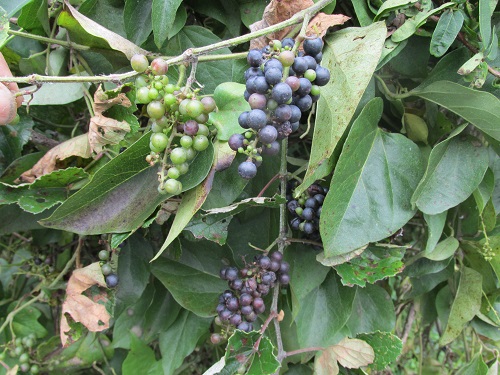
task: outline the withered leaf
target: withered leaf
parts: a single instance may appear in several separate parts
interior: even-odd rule
[[[253,32],[259,30],[286,20],[290,18],[297,13],[315,4],[312,0],[293,0],[289,1],[279,0],[272,0],[265,9],[262,20],[250,25],[250,30]],[[329,28],[336,25],[341,25],[347,21],[349,17],[342,15],[328,15],[324,13],[318,13],[310,22],[307,29],[307,35],[312,36],[316,35],[320,37],[324,36]],[[260,49],[267,45],[270,41],[275,39],[280,40],[287,36],[291,32],[295,26],[291,26],[284,29],[252,40],[250,44],[250,49]]]
[[[72,156],[78,156],[84,158],[88,158],[92,156],[87,134],[82,134],[59,144],[51,149],[29,170],[24,172],[20,177],[20,181],[23,182],[32,183],[36,178],[49,173],[55,170],[57,162]]]
[[[107,296],[105,292],[102,292],[97,296],[92,299],[82,294],[86,290],[95,285],[102,287],[107,287],[99,263],[95,262],[86,267],[74,271],[69,279],[66,291],[66,299],[62,306],[62,310],[60,328],[60,338],[64,347],[68,340],[67,332],[71,330],[65,314],[69,314],[74,321],[83,324],[89,331],[96,332],[102,331],[109,328],[110,315],[103,304],[96,301],[107,301]]]
[[[125,107],[130,107],[132,104],[125,94],[121,92],[111,98],[103,91],[101,85],[94,95],[94,102],[93,107],[95,115],[91,118],[89,126],[88,138],[90,146],[93,152],[99,153],[103,150],[103,146],[111,144],[111,145],[118,144],[131,129],[129,124],[125,121],[121,121],[103,116],[103,112],[115,105],[121,105]]]

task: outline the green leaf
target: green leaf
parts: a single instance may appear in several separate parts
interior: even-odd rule
[[[174,323],[165,331],[160,333],[159,341],[160,351],[162,355],[162,366],[164,375],[169,375],[174,374],[175,370],[183,363],[185,357],[191,353],[195,348],[201,336],[205,334],[208,330],[212,321],[212,318],[201,318],[189,311],[183,310],[179,315]]]
[[[279,369],[280,363],[273,353],[274,347],[270,340],[265,336],[261,336],[260,332],[254,331],[248,333],[236,329],[233,335],[229,338],[225,355],[225,365],[220,374],[223,375],[236,374],[236,371],[243,363],[247,369],[245,375],[272,375]],[[257,342],[260,339],[257,350],[253,347]]]
[[[108,49],[112,49],[121,52],[129,59],[135,54],[147,54],[147,52],[121,36],[107,29],[98,23],[85,16],[79,12],[69,4],[65,2],[66,8],[58,17],[58,24],[68,29],[73,39],[78,42],[85,41],[89,41],[91,46]]]
[[[202,0],[190,0],[190,6],[194,8],[198,12],[214,19],[220,22],[226,26],[231,37],[240,35],[241,20],[240,19],[240,11],[238,1],[234,0],[214,0],[210,1]]]
[[[147,345],[133,334],[130,334],[131,342],[131,347],[129,352],[122,365],[122,371],[123,375],[133,375],[139,373],[149,375],[153,375],[158,374],[161,369],[161,362],[156,360],[154,351]]]
[[[317,346],[326,347],[340,341],[344,336],[341,330],[343,328],[351,314],[353,301],[356,293],[356,289],[342,286],[338,277],[331,271],[322,284],[314,289],[300,302],[301,308],[296,318],[297,332],[300,347],[310,347]]]
[[[452,256],[453,256],[455,252],[458,248],[459,244],[458,240],[454,237],[449,237],[444,240],[440,242],[436,245],[432,251],[425,251],[421,254],[427,258],[436,261],[441,261],[447,259]]]
[[[367,342],[373,349],[375,353],[375,360],[369,367],[375,370],[380,371],[384,370],[387,365],[394,362],[402,352],[403,346],[401,339],[394,335],[388,332],[383,332],[377,331],[375,332],[358,334],[356,337]]]
[[[124,21],[126,34],[128,39],[137,45],[141,45],[145,42],[152,31],[153,30],[151,17],[153,0],[126,0],[124,10]]]
[[[0,172],[3,172],[5,168],[15,160],[20,157],[24,145],[29,141],[34,123],[31,118],[23,115],[20,121],[16,126],[6,125],[0,127]]]
[[[174,22],[171,29],[169,31],[168,35],[168,39],[170,39],[176,35],[185,25],[188,17],[186,9],[184,6],[180,6],[177,10]]]
[[[355,290],[355,297],[352,306],[352,312],[346,324],[350,331],[350,336],[354,336],[359,333],[364,333],[378,331],[385,331],[389,332],[393,330],[396,320],[396,316],[393,303],[390,296],[385,289],[377,285],[368,284],[363,288],[357,287]]]
[[[438,81],[422,88],[420,87],[412,91],[415,95],[435,103],[457,114],[473,124],[481,130],[495,139],[500,141],[500,129],[497,124],[500,123],[500,99],[489,93],[471,89],[449,81]]]
[[[478,352],[470,361],[470,362],[461,367],[456,373],[456,375],[487,375],[488,371],[488,366],[484,363],[481,352]]]
[[[0,0],[0,7],[2,7],[7,13],[7,17],[9,18],[13,16],[19,11],[27,4],[31,3],[34,0],[19,0],[15,1],[7,0]]]
[[[320,219],[320,231],[324,246],[325,256],[329,257],[344,254],[359,248],[370,242],[378,241],[389,236],[404,225],[415,213],[410,204],[410,198],[422,175],[424,166],[419,148],[411,141],[400,134],[387,133],[378,128],[377,124],[381,116],[383,103],[379,97],[369,102],[355,121],[345,143],[331,182],[330,191],[323,204],[323,212]]]
[[[152,7],[152,24],[154,39],[154,41],[158,48],[161,48],[164,43],[167,39],[169,31],[172,27],[174,23],[177,10],[182,3],[182,0],[153,0]]]
[[[393,276],[399,273],[404,269],[404,265],[402,261],[406,247],[387,248],[374,246],[369,246],[361,255],[347,262],[336,266],[335,268],[341,279],[343,285],[351,286],[356,285],[363,287],[368,283],[373,284],[377,281],[389,277]]]
[[[447,345],[457,337],[459,336],[465,326],[479,311],[481,305],[482,291],[482,278],[481,274],[471,268],[463,267],[461,271],[461,276],[457,292],[453,302],[446,327],[439,341],[440,346]]]
[[[482,213],[486,206],[488,202],[491,198],[493,193],[495,181],[494,180],[494,175],[491,169],[488,168],[485,174],[483,179],[476,190],[473,193],[479,212]]]
[[[406,20],[404,24],[400,27],[391,35],[391,39],[395,42],[400,42],[408,38],[417,32],[418,29],[425,24],[428,18],[444,9],[452,6],[456,3],[450,2],[443,4],[439,7],[431,10],[423,11],[417,13],[416,16]]]
[[[140,227],[156,208],[162,202],[171,196],[158,193],[157,168],[151,167],[145,162],[145,158],[150,152],[149,143],[150,133],[147,133],[136,142],[96,172],[90,183],[73,195],[57,209],[51,217],[42,221],[42,225],[53,228],[65,230],[83,234],[95,234],[125,232],[130,232]],[[179,179],[182,183],[184,191],[191,189],[204,180],[212,164],[214,150],[211,144],[208,149],[198,154],[190,166],[190,172]]]
[[[441,15],[434,31],[432,35],[430,47],[430,52],[433,56],[440,57],[444,55],[455,40],[464,22],[464,17],[461,11],[446,10]]]
[[[240,17],[244,25],[248,28],[252,24],[262,19],[263,14],[266,6],[266,2],[261,0],[240,0]]]
[[[103,361],[105,357],[111,358],[113,355],[113,348],[111,348],[109,340],[105,335],[92,332],[89,332],[78,340],[62,350],[63,351],[58,353],[57,358],[60,364],[52,362],[55,369],[55,373],[60,372],[57,370],[62,370],[62,372],[74,371],[77,369],[82,368],[81,369],[90,367],[93,363]],[[57,348],[61,348],[60,342]]]
[[[204,317],[214,316],[219,295],[227,288],[227,283],[220,279],[217,275],[208,273],[186,265],[176,261],[161,257],[152,263],[151,270],[154,275],[159,279],[172,294],[175,299],[181,306],[197,315]]]
[[[449,138],[436,145],[431,152],[425,174],[411,198],[411,203],[427,214],[432,215],[438,214],[447,210],[466,200],[478,186],[482,180],[488,166],[488,153],[485,147],[479,144],[475,139],[470,136],[459,135],[463,128],[463,126],[452,133]]]
[[[19,17],[17,24],[23,29],[30,32],[44,32],[48,35],[50,35],[49,15],[48,13],[47,0],[37,0],[32,2],[23,8]]]
[[[8,32],[10,27],[9,18],[5,10],[1,7],[0,8],[0,48],[4,48],[3,47],[6,43],[9,37],[9,36]],[[3,1],[0,1],[0,4],[3,5]]]
[[[370,11],[368,6],[367,5],[366,1],[362,0],[352,0],[352,4],[358,21],[361,27],[362,26],[363,27],[371,25],[374,21],[372,20],[373,16]]]
[[[461,75],[468,75],[472,73],[483,61],[484,57],[484,53],[483,52],[479,52],[475,54],[468,60],[458,69],[457,73]]]
[[[329,160],[342,137],[350,122],[376,67],[382,52],[387,30],[384,22],[379,22],[363,28],[349,28],[337,31],[325,39],[325,46],[322,65],[329,69],[333,78],[322,90],[318,105],[311,154],[307,171],[303,183],[295,189],[296,194],[300,194],[315,181],[329,174],[333,167]]]
[[[218,131],[217,136],[220,141],[227,141],[234,133],[243,133],[245,130],[241,128],[238,122],[238,117],[242,112],[250,110],[250,106],[245,100],[243,96],[244,91],[246,90],[245,85],[232,82],[226,82],[217,86],[214,92],[214,98],[216,102],[218,110],[215,112],[210,113],[210,119]]]
[[[140,236],[136,235],[131,237],[121,249],[119,253],[118,271],[117,272],[120,282],[120,288],[118,288],[115,297],[115,305],[114,312],[115,316],[119,316],[126,308],[136,302],[140,297],[144,291],[150,279],[149,262],[153,254],[153,250],[149,243]]]
[[[410,5],[417,2],[417,0],[386,0],[378,10],[377,14],[375,16],[374,21],[378,21],[381,17],[390,12],[398,9],[402,9],[406,8]]]
[[[492,33],[491,23],[492,19],[491,18],[496,6],[498,0],[479,0],[479,27],[481,39],[484,47],[489,46],[491,41]]]
[[[446,221],[447,211],[445,211],[436,215],[432,215],[424,214],[424,218],[427,224],[428,228],[428,236],[425,249],[426,252],[432,252],[439,241]]]
[[[224,214],[204,216],[200,214],[196,214],[184,229],[191,232],[195,238],[200,239],[204,238],[222,245],[226,243],[228,233],[227,229],[232,218],[232,215],[228,215]]]
[[[46,336],[48,332],[45,327],[40,324],[38,320],[42,315],[41,311],[36,308],[32,306],[28,306],[17,313],[14,317],[12,323],[12,327],[14,332],[16,336],[23,337],[27,336],[31,334],[35,334],[37,338],[42,338]],[[14,303],[10,305],[10,310],[12,310],[16,307]]]

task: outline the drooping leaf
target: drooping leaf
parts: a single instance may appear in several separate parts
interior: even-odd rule
[[[206,272],[163,257],[161,257],[153,262],[151,268],[152,273],[159,279],[172,294],[175,299],[181,306],[197,315],[204,317],[214,316],[219,295],[227,288],[227,284],[216,275],[212,274]]]
[[[455,40],[456,37],[462,26],[464,19],[463,14],[459,11],[445,10],[441,15],[434,31],[432,35],[430,47],[430,52],[433,56],[440,57],[444,55]]]
[[[311,347],[315,346],[326,347],[339,341],[343,336],[341,331],[351,314],[353,301],[356,293],[356,289],[342,286],[338,277],[331,271],[321,285],[313,290],[300,302],[301,308],[295,320],[297,327],[297,334],[300,347]]]
[[[243,364],[247,369],[245,374],[250,375],[271,375],[280,367],[280,363],[277,359],[273,352],[274,347],[270,340],[265,336],[261,337],[259,332],[253,331],[248,333],[236,329],[234,334],[229,338],[226,350],[225,359],[225,366],[220,373],[222,375],[235,374],[229,369],[233,368],[236,370]],[[255,349],[254,346],[260,338],[259,346]]]
[[[425,249],[426,252],[432,252],[439,241],[443,231],[444,226],[446,221],[447,211],[445,211],[439,214],[433,215],[424,214],[424,220],[426,221],[428,229],[428,236]]]
[[[323,53],[323,65],[331,71],[332,80],[322,90],[318,104],[316,121],[309,165],[303,183],[295,190],[296,194],[300,194],[315,181],[329,174],[333,168],[328,161],[349,124],[359,102],[372,76],[380,57],[386,35],[385,23],[379,22],[363,28],[349,28],[338,31],[325,39],[325,47]]]
[[[427,214],[432,215],[441,213],[457,205],[467,199],[479,185],[485,173],[488,166],[487,150],[472,137],[459,135],[464,127],[460,127],[451,134],[449,138],[441,142],[433,148],[430,155],[426,172],[411,198],[411,203]]]
[[[86,290],[95,285],[106,288],[106,284],[99,262],[95,262],[83,268],[77,269],[73,272],[68,282],[66,289],[66,299],[62,305],[62,315],[60,326],[60,336],[63,347],[65,346],[69,338],[68,334],[70,330],[70,323],[67,318],[66,313],[73,321],[82,323],[90,332],[99,332],[109,328],[109,323],[110,315],[103,303],[98,303],[107,300],[106,293],[100,293],[99,298],[92,299],[83,294]]]
[[[77,36],[80,37],[85,34],[89,34],[94,37],[93,39],[97,47],[110,48],[114,50],[119,51],[125,55],[129,59],[135,54],[146,54],[147,52],[128,40],[117,34],[107,29],[79,12],[66,1],[65,2],[65,10],[59,15],[58,22],[61,26],[65,27],[69,30],[74,32],[73,37]]]
[[[456,373],[458,375],[486,375],[488,372],[488,368],[484,361],[480,352],[479,351],[470,361],[470,362],[461,367]]]
[[[350,331],[350,336],[354,336],[360,333],[364,333],[378,331],[392,331],[396,320],[394,306],[390,296],[385,289],[377,285],[368,284],[363,288],[357,287],[355,290],[355,297],[353,301],[351,314],[346,324]]]
[[[482,293],[482,277],[480,273],[468,267],[463,267],[461,271],[461,276],[457,292],[453,302],[446,327],[439,341],[440,345],[445,345],[449,343],[459,336],[465,326],[479,311],[481,303]]]
[[[400,134],[389,134],[378,128],[377,124],[382,112],[382,101],[378,98],[369,102],[353,124],[336,167],[332,180],[329,193],[324,201],[322,214],[320,220],[320,231],[324,246],[325,256],[329,257],[348,253],[369,243],[388,237],[404,225],[415,213],[410,204],[410,199],[423,173],[424,166],[420,151],[414,143]]]
[[[370,246],[359,256],[352,259],[348,262],[335,266],[336,271],[342,279],[342,284],[350,286],[357,285],[364,287],[367,282],[372,284],[379,280],[396,275],[402,271],[404,267],[402,260],[406,247],[385,248],[383,247]]]
[[[454,237],[450,236],[436,245],[433,250],[428,252],[426,250],[423,254],[423,256],[429,259],[436,261],[441,261],[446,259],[452,256],[458,248],[459,244],[458,240]]]
[[[62,205],[56,211],[52,216],[42,222],[43,226],[71,231],[83,234],[130,232],[140,227],[156,208],[162,202],[171,196],[158,193],[157,168],[149,166],[144,157],[150,153],[149,142],[150,134],[147,133],[132,145],[96,172],[90,183],[73,195]],[[189,173],[180,177],[184,191],[191,189],[205,179],[212,164],[214,150],[211,144],[206,150],[198,154],[191,163]]]
[[[368,343],[373,348],[375,355],[374,362],[369,367],[379,371],[383,370],[387,365],[395,361],[401,353],[403,348],[402,341],[396,336],[388,332],[383,332],[377,331],[377,332],[358,334],[356,337]]]
[[[232,215],[227,215],[223,214],[215,215],[203,216],[199,214],[196,214],[184,229],[189,231],[198,239],[202,239],[204,238],[208,240],[213,241],[221,245],[225,245],[227,238],[227,229],[232,218]]]
[[[172,27],[174,23],[177,10],[182,3],[182,0],[153,0],[152,5],[152,25],[155,44],[156,44],[158,48],[161,48],[164,43],[167,39],[169,31]]]
[[[483,179],[476,190],[473,193],[479,212],[482,213],[489,201],[492,196],[494,188],[494,175],[491,169],[488,168],[485,174]]]
[[[174,372],[183,362],[185,357],[193,351],[201,336],[206,333],[212,321],[212,318],[202,318],[187,310],[183,310],[179,315],[174,323],[165,331],[160,333],[159,344],[162,357],[162,362],[163,374],[168,375],[174,374]]]
[[[500,130],[497,125],[500,120],[500,99],[487,92],[475,90],[449,81],[436,81],[426,86],[418,88],[412,91],[415,95],[437,104],[459,115],[496,140],[500,140]]]

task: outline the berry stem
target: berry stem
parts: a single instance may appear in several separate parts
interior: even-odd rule
[[[310,347],[308,348],[304,348],[288,352],[285,353],[285,358],[288,357],[298,354],[300,354],[310,352],[324,351],[325,349],[326,348],[318,347]]]
[[[193,83],[196,82],[196,73],[198,62],[198,58],[196,57],[194,57],[191,65],[191,69],[190,74],[186,82],[185,88],[184,90],[184,94],[187,94],[189,91]]]
[[[257,196],[258,197],[262,197],[262,196],[265,192],[270,186],[270,185],[280,177],[280,173],[277,174],[271,178],[271,179],[262,189]]]
[[[305,35],[305,31],[311,16],[315,14],[324,7],[334,0],[321,0],[311,6],[297,13],[289,19],[271,26],[237,37],[206,46],[188,49],[180,55],[167,60],[168,65],[179,65],[187,62],[192,61],[193,57],[198,56],[199,61],[213,61],[225,59],[237,59],[245,57],[246,53],[241,54],[215,55],[201,56],[213,51],[228,47],[233,47],[259,37],[270,34],[301,22],[303,23],[300,35]],[[44,82],[50,82],[54,83],[59,82],[120,82],[123,80],[135,77],[141,74],[135,71],[131,71],[123,74],[115,74],[99,76],[89,76],[81,77],[67,76],[63,77],[55,76],[46,76],[35,74],[23,77],[0,77],[0,82],[12,82],[34,84]],[[81,49],[89,50],[91,47],[79,45],[71,42],[66,42],[58,40],[15,31],[16,35],[27,37],[41,41],[51,43],[58,44],[68,48]],[[14,36],[13,30],[8,31]]]

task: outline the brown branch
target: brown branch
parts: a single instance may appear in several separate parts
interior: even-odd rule
[[[272,177],[272,178],[262,189],[257,196],[258,197],[262,197],[262,196],[265,192],[270,186],[270,185],[280,177],[280,173],[279,173]]]

